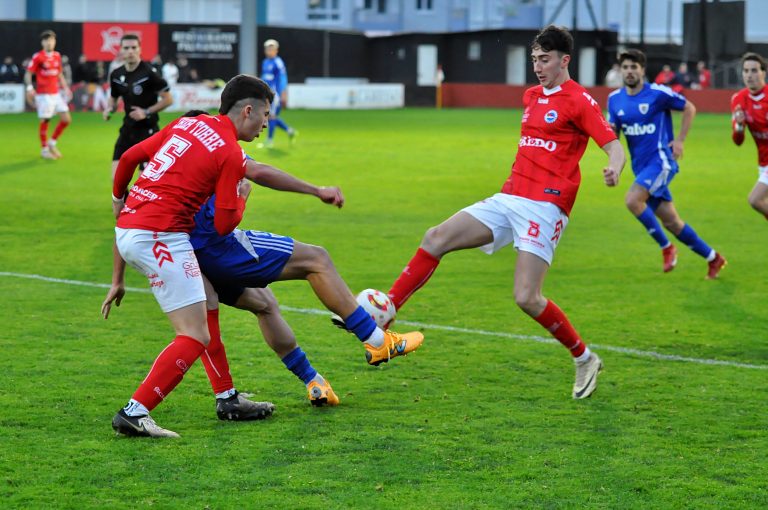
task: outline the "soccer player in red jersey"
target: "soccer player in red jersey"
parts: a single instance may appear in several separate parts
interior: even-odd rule
[[[40,120],[39,135],[42,147],[41,156],[46,159],[60,159],[61,154],[57,147],[57,141],[62,133],[71,122],[71,117],[67,103],[62,93],[68,98],[71,94],[67,83],[62,71],[61,55],[55,51],[56,41],[56,34],[49,29],[41,33],[41,42],[42,50],[34,54],[27,68],[24,79],[26,86],[28,103],[35,106]],[[48,125],[54,114],[58,114],[60,119],[50,139],[48,137]],[[36,88],[32,84],[32,75],[36,76]]]
[[[732,120],[732,139],[736,145],[741,145],[744,140],[745,125],[748,127],[757,146],[758,152],[759,177],[748,198],[749,204],[768,219],[768,96],[766,86],[766,60],[758,54],[749,52],[743,55],[741,60],[742,68],[742,77],[746,88],[741,90],[732,96],[731,102]]]
[[[573,49],[573,38],[565,28],[550,25],[542,30],[533,41],[531,54],[534,71],[541,84],[527,90],[523,97],[524,109],[518,152],[510,175],[499,193],[464,209],[427,231],[418,250],[390,289],[389,294],[398,310],[432,275],[444,254],[459,250],[478,247],[490,254],[512,243],[518,251],[514,282],[514,297],[518,306],[546,329],[570,351],[576,363],[576,378],[572,397],[579,399],[589,397],[595,389],[597,376],[602,366],[600,358],[588,349],[562,310],[553,302],[542,295],[542,286],[556,247],[567,224],[580,182],[579,162],[591,137],[606,153],[610,160],[602,172],[606,186],[616,186],[625,162],[623,149],[594,99],[578,84],[570,79],[568,67]]]
[[[250,186],[245,179],[245,154],[237,140],[252,141],[266,126],[273,94],[265,82],[250,75],[238,75],[228,82],[222,93],[220,115],[178,119],[154,135],[126,151],[120,159],[113,184],[113,204],[117,219],[113,280],[122,275],[126,262],[147,276],[156,299],[174,327],[176,336],[160,354],[126,406],[115,415],[112,425],[116,432],[130,436],[179,437],[177,433],[159,427],[148,414],[179,384],[188,368],[203,354],[210,340],[207,319],[204,281],[188,235],[194,227],[194,215],[212,194],[216,193],[214,227],[221,236],[231,232],[241,220]],[[237,394],[232,396],[231,413],[247,412],[253,420],[270,415],[275,407],[268,403],[254,403]],[[149,163],[125,196],[136,166],[143,162]],[[112,302],[109,294],[102,310]]]

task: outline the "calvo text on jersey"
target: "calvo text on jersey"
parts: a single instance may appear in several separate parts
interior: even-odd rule
[[[652,123],[646,124],[640,124],[636,122],[634,124],[628,125],[623,125],[623,131],[626,136],[651,135],[655,133],[656,129],[656,125]]]

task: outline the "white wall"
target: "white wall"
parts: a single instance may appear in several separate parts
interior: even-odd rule
[[[768,20],[768,2],[761,0],[747,0],[745,10],[745,19],[746,41],[753,43],[768,43],[768,25],[765,20]]]
[[[54,11],[53,16],[55,21],[112,21],[135,22],[148,22],[150,18],[150,0],[132,0],[128,1],[110,0],[54,0]]]
[[[163,22],[168,23],[213,24],[217,23],[226,24],[240,24],[242,15],[241,0],[164,0],[163,13]]]
[[[0,20],[24,20],[26,17],[26,0],[0,0]]]

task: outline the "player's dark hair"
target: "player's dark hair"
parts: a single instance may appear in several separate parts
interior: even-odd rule
[[[40,35],[40,39],[41,41],[46,40],[50,38],[56,38],[56,35],[54,31],[50,30],[44,30]]]
[[[219,113],[226,114],[231,110],[234,105],[240,101],[247,100],[256,100],[264,102],[272,102],[274,98],[274,94],[268,84],[261,79],[254,76],[245,74],[240,74],[228,81],[221,95],[221,104],[219,109]]]
[[[641,51],[637,49],[627,49],[619,54],[618,63],[622,64],[625,59],[638,64],[645,69],[647,60],[645,54]]]
[[[141,45],[140,37],[136,34],[126,34],[122,36],[120,41],[122,46],[123,42],[127,40],[135,40],[139,46],[140,45]]]
[[[541,48],[544,52],[557,51],[562,54],[572,55],[574,45],[573,38],[569,31],[564,27],[549,25],[539,32],[534,39],[531,45],[532,49]]]
[[[756,53],[752,52],[746,52],[741,58],[741,67],[743,68],[744,63],[747,61],[755,61],[759,63],[762,71],[766,71],[766,60],[760,55]]]
[[[196,117],[200,115],[209,115],[209,112],[202,110],[189,110],[182,115],[182,117]]]

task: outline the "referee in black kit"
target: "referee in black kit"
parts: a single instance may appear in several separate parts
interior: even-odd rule
[[[109,120],[110,116],[116,110],[118,98],[123,97],[125,115],[114,150],[112,161],[112,176],[113,180],[120,156],[131,147],[159,131],[158,113],[172,104],[173,100],[167,83],[151,65],[141,60],[141,49],[139,37],[133,34],[126,34],[121,39],[121,53],[125,64],[112,71],[109,78],[111,92],[108,101],[108,106],[103,115],[105,120]]]

